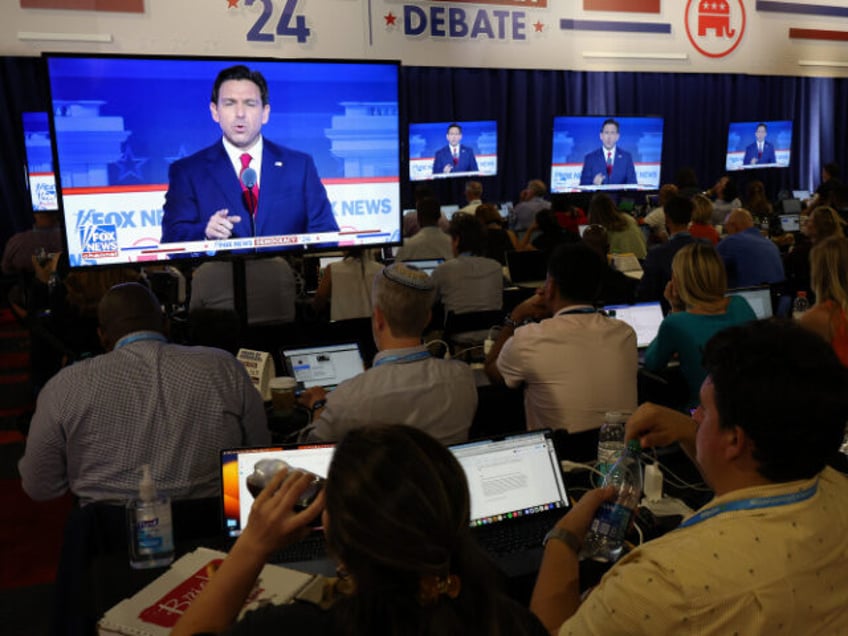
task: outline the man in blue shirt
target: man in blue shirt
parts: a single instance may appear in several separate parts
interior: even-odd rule
[[[753,217],[746,209],[736,209],[728,217],[724,226],[728,236],[718,243],[717,249],[723,260],[727,271],[729,288],[735,288],[782,282],[785,278],[783,265],[778,247],[770,240],[762,235],[759,229],[754,227]]]

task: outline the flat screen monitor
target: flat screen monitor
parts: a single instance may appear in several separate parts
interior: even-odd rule
[[[400,165],[398,89],[399,63],[393,62],[326,61],[46,54],[62,212],[66,230],[68,255],[72,266],[96,266],[184,257],[205,258],[240,252],[394,245],[401,242]],[[250,80],[226,81],[216,104],[211,103],[212,87],[220,71],[239,64],[261,73],[268,85],[267,107],[251,96],[225,95],[227,86],[254,86]],[[250,132],[246,108],[256,108],[253,119],[261,122],[263,151],[256,170],[253,161],[241,169],[238,146]],[[208,218],[222,210],[233,225],[231,237],[206,239]],[[237,148],[228,155],[221,138],[224,127]]]
[[[777,167],[786,167],[790,166],[792,132],[792,121],[785,120],[733,122],[729,124],[726,160],[726,170],[733,171]]]
[[[50,132],[48,113],[44,111],[35,111],[22,113],[22,127],[24,138],[24,145],[26,156],[26,184],[29,192],[33,211],[55,211],[59,210],[57,191],[53,165],[53,155],[52,138]]]
[[[495,176],[497,172],[497,121],[473,121],[414,123],[409,123],[409,159],[410,181],[418,181],[445,178],[484,176]]]
[[[662,151],[663,121],[662,117],[572,116],[554,117],[553,130],[551,177],[551,192],[559,192],[641,190],[655,190],[659,188]]]

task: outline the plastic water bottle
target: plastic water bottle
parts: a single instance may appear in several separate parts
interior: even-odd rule
[[[623,453],[625,446],[625,428],[626,414],[618,411],[611,411],[605,413],[603,422],[599,430],[597,461],[597,469],[605,476]]]
[[[130,501],[127,506],[127,518],[130,542],[129,548],[130,556],[130,564],[133,568],[140,569],[168,566],[174,558],[173,532],[170,499],[166,496],[158,496],[152,478],[149,464],[142,465],[143,475],[139,485],[139,495],[137,500]]]
[[[798,291],[795,299],[793,305],[792,315],[794,319],[799,320],[804,313],[810,308],[806,291]]]
[[[604,486],[614,486],[617,490],[615,498],[602,504],[591,524],[580,556],[603,562],[615,562],[621,553],[625,536],[635,509],[641,499],[642,485],[642,474],[640,462],[641,447],[638,440],[631,440],[620,458],[609,471],[604,480]]]

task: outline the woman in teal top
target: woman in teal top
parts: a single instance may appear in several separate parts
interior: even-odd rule
[[[746,300],[739,296],[725,297],[727,282],[726,272],[721,258],[711,244],[696,242],[684,247],[676,253],[672,263],[672,278],[666,287],[665,296],[672,308],[661,324],[656,337],[645,353],[644,368],[655,373],[661,371],[676,356],[688,388],[687,408],[698,406],[700,387],[707,374],[702,365],[702,353],[704,345],[713,335],[727,327],[755,320],[756,316]]]

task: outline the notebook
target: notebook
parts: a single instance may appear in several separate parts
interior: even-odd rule
[[[248,488],[248,477],[255,472],[257,462],[261,460],[276,459],[284,461],[292,467],[299,468],[326,478],[335,448],[334,444],[291,444],[263,447],[223,449],[220,453],[220,475],[222,499],[223,531],[226,539],[234,539],[239,536],[247,524],[254,497]],[[335,565],[327,554],[323,531],[316,527],[306,539],[291,546],[273,556],[269,561],[310,572],[331,575],[335,572]]]
[[[515,286],[537,288],[544,285],[547,274],[546,252],[539,250],[529,250],[527,251],[507,251],[505,255],[510,280]]]
[[[286,368],[286,374],[295,378],[298,384],[297,391],[319,386],[330,392],[340,383],[357,375],[365,370],[360,348],[357,342],[344,343],[298,348],[282,349],[281,356]]]
[[[430,275],[431,275],[437,266],[444,262],[444,258],[437,258],[433,259],[411,259],[403,261],[403,262],[416,268]]]
[[[635,254],[631,253],[623,253],[621,254],[615,254],[611,255],[613,267],[627,276],[639,280],[642,278],[644,272],[641,264]]]
[[[603,307],[608,316],[624,321],[633,328],[637,337],[637,348],[644,349],[653,341],[664,318],[661,306],[659,301],[627,305],[610,305]]]
[[[500,569],[509,576],[519,576],[536,572],[541,562],[543,537],[570,506],[558,458],[555,450],[551,431],[546,429],[512,434],[452,445],[450,449],[463,468],[469,486],[471,509],[471,528],[476,540],[492,557]]]
[[[758,319],[763,319],[772,317],[773,313],[773,309],[771,291],[768,286],[759,286],[755,287],[732,289],[727,292],[726,296],[737,295],[743,297],[751,307]]]

